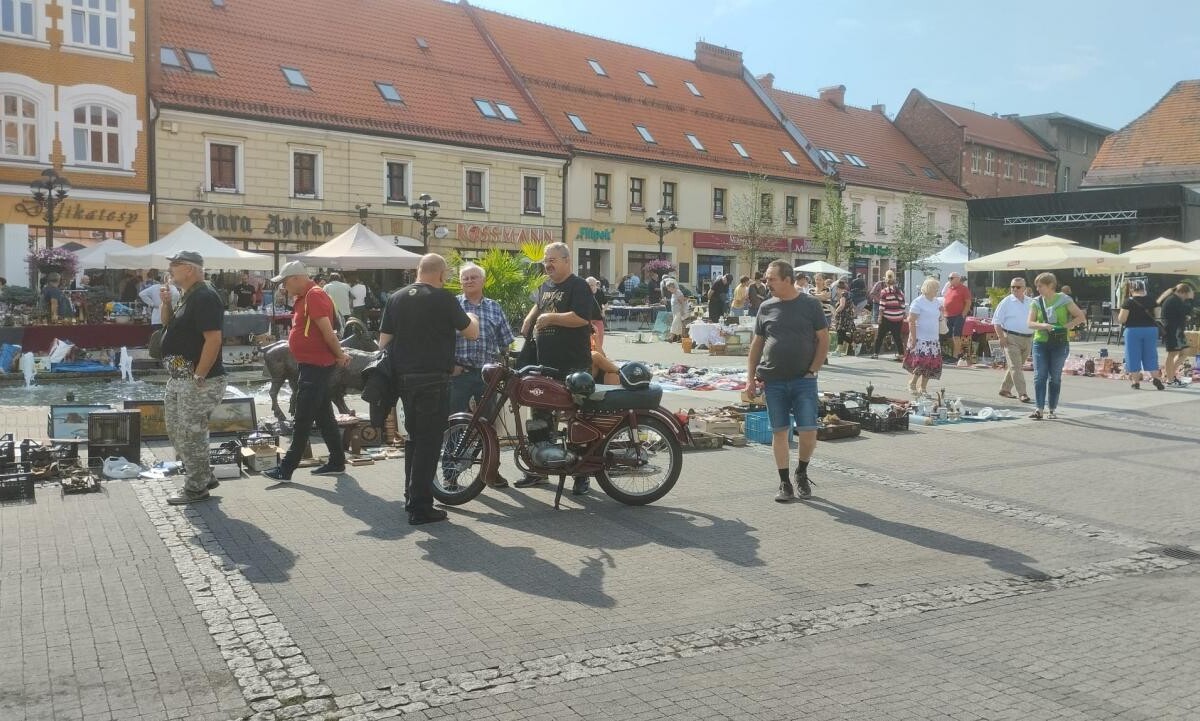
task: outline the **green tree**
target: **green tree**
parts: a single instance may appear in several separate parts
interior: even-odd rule
[[[893,224],[891,233],[897,276],[903,283],[904,273],[908,270],[930,270],[920,262],[935,251],[940,237],[935,228],[928,223],[927,208],[923,195],[913,191],[904,197],[901,215]]]
[[[747,264],[752,274],[757,271],[760,257],[766,255],[774,255],[781,239],[784,234],[774,202],[774,189],[766,175],[750,173],[747,177],[750,189],[732,199],[730,217],[731,241],[738,251],[739,258]]]
[[[485,270],[484,296],[498,301],[515,332],[519,330],[521,322],[531,306],[530,297],[546,279],[541,264],[543,249],[538,243],[526,243],[515,253],[497,248],[490,249],[481,257],[469,260]],[[458,274],[459,268],[468,261],[454,251],[447,260],[453,272],[445,285],[446,289],[455,294],[462,292]]]
[[[827,262],[838,266],[849,260],[856,241],[861,235],[861,228],[844,204],[835,177],[826,175],[824,186],[824,196],[818,220],[811,232],[814,241],[825,250]]]

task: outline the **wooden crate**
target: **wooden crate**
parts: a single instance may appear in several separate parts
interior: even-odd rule
[[[835,424],[822,424],[818,429],[817,436],[819,440],[831,440],[835,439],[859,436],[861,433],[861,427],[859,423],[847,421],[840,421]]]
[[[718,435],[696,431],[692,431],[691,435],[693,442],[690,447],[685,446],[683,450],[703,450],[718,449],[722,447],[724,443],[724,439]]]

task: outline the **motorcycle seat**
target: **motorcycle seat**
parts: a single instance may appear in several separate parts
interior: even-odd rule
[[[602,385],[598,384],[594,393],[586,398],[582,405],[582,410],[610,410],[653,409],[660,406],[663,392],[661,385],[651,384],[648,388],[636,390],[627,389],[620,385]]]

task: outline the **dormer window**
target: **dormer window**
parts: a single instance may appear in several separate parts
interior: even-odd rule
[[[750,155],[740,143],[735,141],[731,141],[732,146],[741,158],[749,159]]]
[[[491,118],[498,118],[499,114],[490,101],[482,99],[474,99],[474,102],[480,112],[484,117]]]
[[[509,121],[519,122],[519,118],[513,109],[508,104],[496,102],[495,105],[502,118]]]
[[[607,77],[607,74],[605,70],[597,60],[593,59],[588,59],[587,61],[592,70],[599,76],[603,76]]]
[[[858,156],[854,154],[846,153],[845,157],[848,162],[853,165],[864,168],[868,167],[866,163]]]
[[[829,150],[824,149],[820,149],[819,152],[822,158],[831,163],[841,163],[842,161],[840,157],[835,153]]]
[[[656,86],[655,82],[647,72],[639,70],[637,73],[646,86]]]
[[[644,141],[651,144],[656,144],[655,140],[648,130],[644,126],[635,124],[635,128]]]
[[[579,133],[588,133],[590,132],[581,118],[577,115],[570,113],[566,113],[566,115],[573,126]]]
[[[302,72],[298,69],[289,67],[280,67],[286,80],[290,86],[295,87],[309,89],[309,84]]]
[[[390,103],[403,104],[403,98],[396,89],[393,84],[376,81],[375,84],[383,99]]]
[[[192,70],[199,72],[215,73],[215,69],[208,54],[203,52],[191,50],[184,50]]]
[[[164,46],[160,48],[160,61],[162,65],[166,67],[183,69],[183,65],[179,55],[174,48]]]

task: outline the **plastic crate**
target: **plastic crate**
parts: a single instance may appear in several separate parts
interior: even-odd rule
[[[17,464],[13,466],[9,466],[10,470],[0,474],[0,503],[28,502],[34,501],[35,480],[25,464]]]
[[[766,411],[745,413],[745,435],[748,441],[763,444],[770,444],[772,441],[772,430],[770,426],[769,416]]]
[[[16,445],[13,433],[7,433],[0,437],[0,466],[7,464],[13,464],[16,460]]]

